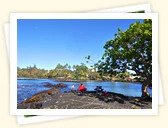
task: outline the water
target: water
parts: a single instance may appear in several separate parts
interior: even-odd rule
[[[94,91],[95,87],[98,86],[102,86],[102,87],[105,91],[118,93],[123,94],[127,96],[141,97],[141,85],[140,83],[136,83],[120,82],[101,82],[89,81],[87,82],[82,82],[87,88],[88,91]],[[17,102],[19,103],[25,99],[30,97],[39,92],[50,89],[49,87],[48,87],[43,86],[47,83],[56,84],[61,83],[50,79],[28,79],[18,79],[17,82]],[[77,89],[80,83],[78,82],[60,82],[67,85],[67,88],[61,91],[69,91],[72,85],[75,85],[75,89]],[[152,95],[152,91],[153,90],[149,89],[148,90],[151,96]]]

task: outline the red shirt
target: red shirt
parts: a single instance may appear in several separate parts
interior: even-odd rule
[[[84,85],[80,85],[78,88],[78,91],[82,92],[86,91],[86,87]]]

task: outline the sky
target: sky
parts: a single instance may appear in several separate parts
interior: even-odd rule
[[[122,30],[126,30],[130,24],[136,21],[141,21],[143,20],[127,19],[118,19],[120,20],[114,19],[18,19],[17,24],[17,47],[18,65],[20,68],[24,68],[28,66],[32,66],[35,65],[39,68],[43,68],[49,70],[55,68],[58,63],[63,64],[63,65],[67,63],[71,65],[78,65],[82,63],[86,63],[86,56],[90,55],[92,60],[96,63],[99,59],[100,60],[104,52],[103,47],[107,41],[113,39],[115,34],[119,28]],[[90,63],[85,65],[89,66],[93,64]]]

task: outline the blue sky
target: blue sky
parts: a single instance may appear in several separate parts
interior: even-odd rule
[[[18,43],[18,66],[22,68],[29,66],[33,66],[35,64],[38,68],[51,69],[55,68],[58,63],[63,64],[69,63],[71,66],[86,62],[85,56],[91,55],[91,59],[97,62],[102,56],[104,52],[103,45],[109,40],[114,38],[114,35],[117,31],[119,27],[122,30],[126,30],[130,24],[138,20],[130,19],[123,19],[119,20],[109,19],[101,20],[103,19],[90,19],[92,20],[87,19],[83,20],[78,19],[60,20],[62,19],[57,20],[45,19],[19,19],[17,25],[18,23],[18,37],[17,35]],[[87,64],[88,66],[91,64]]]

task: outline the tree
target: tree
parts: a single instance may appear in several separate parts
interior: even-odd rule
[[[115,38],[111,40],[107,41],[104,47],[105,48],[105,52],[102,58],[102,60],[97,63],[98,69],[99,72],[104,73],[114,74],[123,73],[127,71],[125,70],[131,70],[135,72],[137,74],[134,74],[141,77],[140,83],[141,81],[142,85],[142,97],[144,98],[149,97],[149,95],[147,91],[148,86],[152,84],[152,22],[150,19],[146,19],[142,21],[144,22],[136,22],[130,25],[128,29],[125,31],[121,31],[119,28],[117,34],[115,34]]]
[[[98,72],[97,72],[93,69],[89,69],[88,72],[88,76],[89,80],[101,80],[101,78]]]
[[[20,77],[37,78],[46,78],[48,73],[48,71],[43,69],[38,69],[35,64],[33,67],[30,66],[26,68],[21,68],[17,67],[17,76]]]
[[[118,73],[117,76],[118,77],[122,79],[123,80],[124,80],[130,76],[129,72],[120,72],[122,73]]]
[[[87,79],[88,72],[88,68],[85,64],[81,63],[81,65],[75,65],[73,66],[74,72],[73,70],[74,76],[74,78],[79,80],[83,80]]]
[[[49,71],[48,76],[50,78],[64,79],[68,79],[71,78],[71,72],[73,72],[69,69],[71,69],[71,66],[67,64],[63,65],[59,64],[57,64],[56,68],[52,70]]]
[[[55,69],[56,70],[63,70],[65,67],[59,63],[58,63]]]

